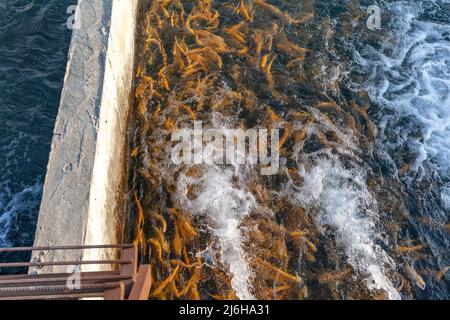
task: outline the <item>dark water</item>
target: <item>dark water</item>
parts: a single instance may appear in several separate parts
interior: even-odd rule
[[[311,299],[392,298],[448,299],[450,180],[450,1],[377,1],[382,13],[381,30],[371,31],[366,28],[367,8],[374,1],[276,0],[259,1],[255,12],[244,12],[242,2],[250,9],[256,1],[211,1],[221,15],[216,26],[213,10],[202,9],[211,16],[190,26],[203,32],[200,42],[179,22],[195,9],[193,2],[183,1],[184,10],[174,1],[166,8],[155,8],[150,25],[157,31],[140,31],[154,41],[149,48],[139,45],[142,59],[138,61],[145,75],[156,79],[152,87],[159,95],[147,96],[151,84],[139,76],[138,83],[146,83],[144,94],[138,95],[133,152],[133,188],[143,207],[140,223],[131,238],[136,238],[147,252],[154,267],[153,298],[307,298]],[[0,246],[27,245],[32,243],[53,126],[57,111],[70,35],[65,25],[67,7],[76,1],[34,1],[2,0],[0,9]],[[224,166],[175,167],[168,162],[168,134],[159,129],[175,127],[193,115],[212,126],[245,127],[276,125],[286,136],[280,173],[268,179],[262,178],[254,168],[242,168],[236,171]],[[207,47],[192,57],[205,64],[197,79],[181,78],[177,72],[186,67],[183,54],[178,53],[178,61],[173,61],[175,39],[192,50]],[[264,54],[273,64],[271,73],[262,67]],[[133,198],[129,205],[139,218],[138,202]],[[168,69],[160,74],[164,56],[161,48],[165,49]],[[314,16],[297,25],[293,20],[306,18],[310,13]],[[173,282],[166,287],[158,286],[172,276]],[[223,31],[239,24],[237,33]],[[224,39],[226,50],[221,42],[210,33]],[[220,61],[224,64],[220,70],[215,67]],[[304,57],[300,48],[309,49]],[[178,110],[180,100],[185,108]],[[178,50],[189,51],[181,45]]]
[[[131,186],[135,194],[130,200],[132,226],[136,228],[131,237],[139,243],[153,267],[154,286],[151,297],[158,299],[195,298],[341,299],[448,299],[450,295],[448,276],[449,264],[449,168],[450,16],[449,1],[378,1],[381,13],[381,30],[370,30],[366,25],[370,1],[281,0],[207,1],[197,3],[174,0],[149,7],[141,25],[134,120],[131,127],[133,131]],[[229,128],[278,127],[284,139],[279,173],[271,177],[262,177],[254,166],[196,165],[174,165],[170,158],[171,148],[170,133],[177,128],[192,128],[193,119],[200,120],[209,128]]]
[[[0,247],[32,245],[45,173],[54,123],[57,113],[66,65],[66,59],[71,33],[66,27],[67,7],[75,3],[75,0],[1,0],[0,5]]]
[[[371,102],[370,116],[380,132],[374,150],[374,165],[387,179],[393,178],[401,183],[398,187],[386,186],[386,196],[390,197],[406,213],[404,222],[399,230],[399,237],[405,239],[415,239],[427,247],[422,258],[406,255],[397,263],[401,265],[411,264],[416,270],[420,270],[427,285],[422,289],[413,288],[415,297],[423,299],[431,298],[436,299],[449,298],[450,291],[447,272],[450,261],[449,249],[450,177],[450,35],[450,1],[444,0],[438,1],[391,1],[383,2],[383,30],[377,34],[358,37],[352,42],[353,61],[349,78],[351,83],[357,87],[367,89]],[[363,78],[363,83],[355,84]]]

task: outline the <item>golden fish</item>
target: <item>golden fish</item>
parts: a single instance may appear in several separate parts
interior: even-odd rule
[[[179,266],[177,266],[173,272],[169,277],[162,281],[160,285],[155,289],[151,295],[153,296],[157,296],[172,282],[174,278],[177,274],[179,269]]]
[[[240,4],[236,12],[244,17],[244,18],[250,22],[254,21],[253,20],[253,16],[250,13],[244,2],[244,0],[241,0],[240,3]]]
[[[405,266],[405,270],[406,270],[411,279],[416,285],[418,287],[422,290],[425,290],[426,284],[422,277],[417,273],[413,267],[407,264]]]

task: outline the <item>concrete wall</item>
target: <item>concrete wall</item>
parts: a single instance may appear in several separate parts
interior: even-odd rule
[[[134,61],[136,23],[139,0],[79,0],[76,18],[81,19],[81,28],[73,31],[63,91],[55,127],[34,245],[39,246],[107,244],[120,242],[126,175],[125,167],[127,151],[126,128],[129,113]],[[31,260],[77,260],[81,258],[88,260],[95,260],[106,256],[101,251],[87,250],[83,252],[72,251],[60,252],[36,252]],[[65,268],[46,268],[46,272],[70,271]]]

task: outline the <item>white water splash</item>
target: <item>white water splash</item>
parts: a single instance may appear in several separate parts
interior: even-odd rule
[[[20,226],[15,220],[19,219],[19,215],[31,215],[35,213],[42,190],[42,183],[36,183],[35,185],[25,188],[21,191],[11,195],[3,190],[0,194],[0,247],[10,247],[12,244],[19,245],[25,241],[32,237],[24,231],[21,234],[21,239],[8,239],[8,233],[11,229]]]
[[[216,168],[210,168],[198,183],[202,188],[197,198],[190,203],[191,209],[195,212],[205,213],[210,220],[212,229],[221,251],[221,262],[228,267],[232,278],[232,286],[235,291],[238,298],[247,300],[254,299],[251,289],[251,283],[252,273],[248,264],[248,259],[243,247],[244,237],[243,232],[240,227],[241,222],[245,216],[249,214],[256,201],[250,193],[235,187],[232,183],[233,175],[232,170],[219,170]]]
[[[348,258],[348,262],[360,273],[367,276],[367,287],[372,290],[381,289],[387,292],[389,299],[400,299],[401,297],[385,273],[387,268],[394,268],[395,264],[384,250],[375,243],[377,236],[375,230],[375,224],[377,220],[376,204],[367,189],[362,174],[354,170],[347,170],[328,160],[321,160],[310,170],[300,167],[299,173],[305,183],[300,190],[291,191],[292,199],[304,207],[317,208],[320,214],[315,219],[319,227],[327,225],[333,228],[338,242],[343,248]]]
[[[255,197],[246,189],[244,176],[245,168],[237,166],[203,165],[205,171],[201,177],[196,179],[182,174],[178,180],[177,192],[180,204],[192,212],[205,215],[211,223],[207,226],[212,230],[217,245],[220,249],[219,255],[222,263],[228,270],[231,276],[231,284],[238,298],[244,300],[251,300],[255,298],[252,292],[252,283],[253,274],[248,262],[248,258],[244,248],[244,243],[246,239],[245,231],[241,226],[243,219],[248,216],[256,204]],[[205,145],[204,158],[208,156],[212,163],[216,145],[212,143]],[[198,189],[195,199],[187,199],[188,185],[195,185]]]
[[[381,136],[386,138],[382,145],[395,150],[407,144],[415,154],[415,160],[411,169],[422,176],[428,174],[430,168],[444,178],[450,176],[450,23],[449,0],[438,0],[429,2],[399,1],[385,4],[384,11],[390,15],[391,23],[386,28],[387,33],[381,44],[381,48],[376,48],[364,43],[355,53],[356,68],[371,71],[364,87],[368,92],[372,101],[384,109],[384,115],[379,124],[382,134]],[[448,197],[444,190],[442,194],[443,199]]]

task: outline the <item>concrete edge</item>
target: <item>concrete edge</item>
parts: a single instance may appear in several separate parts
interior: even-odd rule
[[[136,23],[139,0],[79,0],[77,14],[81,22],[81,28],[73,31],[66,72],[58,114],[56,121],[35,238],[34,246],[107,244],[120,242],[121,238],[120,226],[123,218],[123,195],[126,178],[126,173],[123,169],[127,147],[126,134],[133,74]],[[33,261],[50,261],[91,259],[109,256],[111,252],[102,253],[93,251],[35,252],[32,257]],[[45,268],[45,272],[68,272],[67,268]]]

